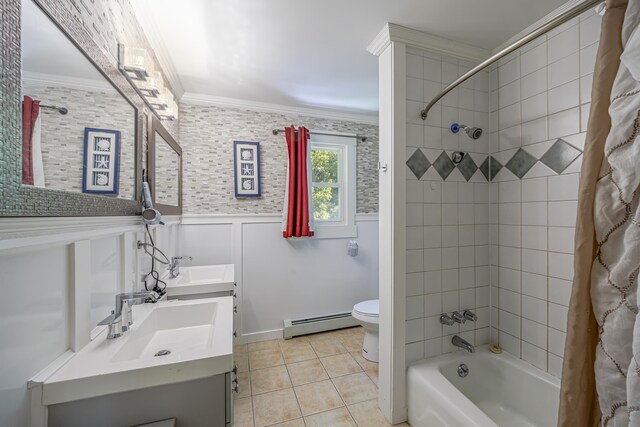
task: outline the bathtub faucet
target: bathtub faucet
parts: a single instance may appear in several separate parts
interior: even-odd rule
[[[462,338],[457,335],[454,335],[451,341],[454,346],[465,349],[466,350],[471,353],[475,353],[475,347],[471,344]]]

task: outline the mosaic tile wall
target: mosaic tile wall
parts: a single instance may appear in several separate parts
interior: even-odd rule
[[[68,112],[65,116],[52,109],[41,109],[42,150],[45,175],[45,188],[78,192],[82,192],[82,185],[84,146],[84,127],[114,130],[121,131],[119,181],[119,198],[134,199],[135,190],[135,111],[131,105],[115,91],[105,92],[89,91],[56,86],[57,87],[29,84],[24,90],[24,94],[39,100],[44,104],[59,105],[68,108]]]
[[[283,205],[287,159],[287,154],[284,135],[272,135],[272,129],[284,127],[291,124],[304,125],[313,130],[323,130],[367,135],[367,142],[357,142],[357,213],[377,213],[378,199],[378,126],[316,118],[287,116],[279,114],[229,108],[180,104],[180,139],[183,152],[183,212],[192,214],[221,213],[231,214],[280,213]],[[234,194],[233,169],[233,140],[256,141],[261,143],[261,173],[263,197],[259,199],[235,199]]]
[[[164,204],[174,206],[179,206],[179,157],[175,151],[167,144],[158,133],[156,137],[155,163],[156,167],[156,190],[155,199],[156,203]]]
[[[491,152],[496,161],[505,166],[497,172],[491,185],[491,277],[492,293],[491,338],[507,351],[556,376],[560,377],[566,332],[566,319],[573,275],[573,255],[579,175],[591,97],[592,76],[599,37],[601,16],[589,11],[541,37],[501,61],[491,73]],[[515,156],[519,156],[521,169],[513,171],[507,164]]]

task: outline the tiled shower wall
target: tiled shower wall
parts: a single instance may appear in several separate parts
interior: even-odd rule
[[[590,11],[532,42],[499,63],[498,67],[491,71],[491,130],[491,153],[501,165],[518,153],[524,159],[531,157],[541,161],[533,162],[522,161],[515,174],[503,167],[491,183],[492,228],[491,265],[492,295],[491,338],[509,352],[556,376],[560,377],[566,330],[566,318],[573,274],[573,254],[579,174],[589,109],[592,78],[598,44],[601,17]]]
[[[406,363],[452,350],[451,339],[455,333],[473,343],[482,344],[489,342],[489,184],[482,171],[477,168],[487,160],[489,144],[489,133],[475,141],[463,134],[454,134],[449,130],[451,123],[458,122],[489,129],[489,74],[484,72],[454,90],[431,110],[425,122],[419,117],[420,111],[426,103],[450,82],[471,68],[473,64],[447,57],[407,49],[407,236]],[[463,325],[443,326],[439,323],[439,314],[466,309],[474,311],[478,316],[477,323],[468,322]],[[454,150],[469,153],[456,167],[450,159]]]
[[[469,68],[473,64],[420,51],[407,50],[407,243],[406,362],[451,351],[450,337],[456,333],[475,345],[496,341],[507,351],[556,376],[560,376],[566,329],[567,308],[573,274],[573,251],[579,175],[590,103],[590,93],[601,18],[593,12],[587,12],[501,60],[489,74],[482,73],[459,86],[434,107],[425,122],[419,116],[420,109],[443,87]],[[441,326],[438,321],[439,314],[463,309],[474,309],[479,321],[456,326]],[[485,134],[475,142],[463,134],[453,134],[449,128],[453,121],[484,128]],[[473,164],[450,166],[451,153],[458,150],[467,153]]]

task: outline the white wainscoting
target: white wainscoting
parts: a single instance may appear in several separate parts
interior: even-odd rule
[[[114,304],[114,293],[140,289],[142,275],[149,271],[150,264],[149,257],[135,247],[137,240],[144,240],[144,230],[139,217],[86,217],[82,218],[0,218],[0,287],[2,294],[0,301],[0,386],[0,426],[26,426],[28,417],[27,381],[67,351],[77,351],[89,342],[97,322],[108,315]],[[152,232],[159,247],[170,257],[178,251],[179,217],[165,217],[166,226],[153,228]]]
[[[193,265],[234,263],[237,286],[238,314],[235,321],[239,342],[253,342],[282,336],[283,319],[288,319],[350,311],[355,303],[378,297],[378,226],[377,215],[362,215],[356,217],[358,235],[359,255],[353,258],[347,254],[347,244],[350,239],[284,239],[280,230],[281,215],[182,215],[180,247],[183,255],[193,256]]]

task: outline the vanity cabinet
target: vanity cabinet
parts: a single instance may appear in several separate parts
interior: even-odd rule
[[[231,385],[234,374],[230,372],[202,379],[180,383],[147,388],[48,406],[48,427],[131,427],[172,418],[176,419],[176,427],[232,427],[233,401]]]

